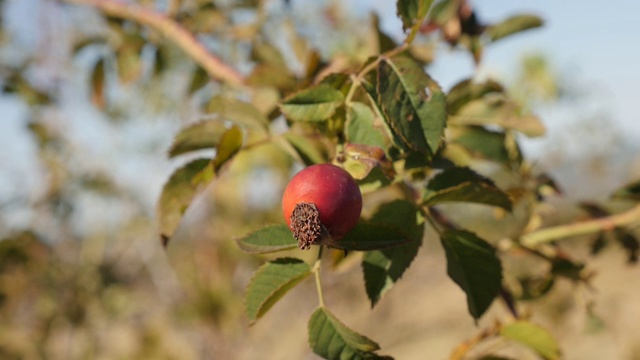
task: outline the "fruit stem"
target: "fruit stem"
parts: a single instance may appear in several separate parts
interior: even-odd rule
[[[312,270],[315,274],[315,279],[318,296],[319,304],[320,308],[325,306],[324,301],[321,283],[320,276],[321,263],[323,248],[323,246],[319,246],[319,249],[317,258]]]

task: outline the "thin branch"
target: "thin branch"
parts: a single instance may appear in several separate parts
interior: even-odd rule
[[[317,291],[318,298],[320,307],[324,307],[325,306],[322,288],[321,284],[320,273],[323,245],[319,246],[319,251],[317,257],[317,259],[313,266],[312,271],[314,272]]]
[[[195,38],[193,34],[180,25],[179,23],[161,13],[138,6],[125,4],[114,0],[64,0],[65,2],[73,4],[91,6],[110,16],[134,21],[143,25],[149,26],[157,31],[181,48],[213,78],[227,83],[233,86],[241,86],[244,81],[243,76],[236,70],[211,53]]]
[[[585,235],[613,229],[617,227],[630,225],[634,223],[640,223],[640,204],[624,212],[609,216],[586,221],[546,228],[529,233],[521,237],[520,242],[526,246],[531,246],[564,238]]]

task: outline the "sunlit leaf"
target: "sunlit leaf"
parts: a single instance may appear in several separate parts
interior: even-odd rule
[[[502,266],[494,248],[484,240],[472,233],[460,230],[446,230],[441,237],[441,241],[445,250],[447,261],[447,271],[449,276],[466,294],[469,313],[476,319],[480,318],[489,307],[500,291],[502,278]]]
[[[310,121],[312,122],[323,121],[331,117],[342,103],[344,99],[343,93],[326,84],[321,84],[317,86],[305,89],[292,95],[285,99],[281,106],[281,110],[286,117],[293,121]]]
[[[508,18],[497,24],[487,27],[486,32],[492,41],[496,41],[505,37],[530,29],[539,27],[543,25],[543,20],[539,17],[535,15],[526,14],[524,15],[516,15]]]
[[[169,151],[169,156],[174,157],[188,152],[206,149],[212,149],[217,146],[223,134],[228,130],[222,121],[218,120],[206,120],[190,125],[182,129],[174,139],[173,143]]]
[[[258,64],[253,69],[246,79],[247,84],[256,87],[260,87],[264,86],[273,87],[282,91],[289,91],[295,88],[297,84],[297,79],[290,73],[286,71],[282,71],[282,68],[276,66],[271,64]]]
[[[239,125],[242,125],[249,129],[265,134],[267,133],[269,123],[266,117],[262,114],[252,104],[237,99],[221,96],[216,96],[209,101],[206,106],[205,112],[209,114],[216,114],[219,118],[233,122]]]
[[[203,87],[208,83],[210,79],[207,73],[202,67],[198,66],[193,72],[190,85],[189,86],[189,93],[191,94],[197,91]]]
[[[158,204],[157,215],[162,242],[166,246],[178,227],[181,220],[188,207],[198,192],[208,185],[226,162],[230,160],[241,148],[243,140],[242,130],[234,126],[225,132],[221,137],[216,150],[216,155],[214,159],[200,159],[192,161],[175,171],[163,188],[161,196]]]
[[[259,41],[254,41],[251,48],[250,59],[255,62],[262,63],[271,64],[276,67],[281,68],[281,71],[287,71],[286,62],[282,54],[278,48],[271,44],[257,40]]]
[[[286,250],[290,250],[298,247],[298,241],[292,236],[292,232],[285,224],[276,224],[263,227],[248,234],[236,240],[239,246],[244,252],[255,254],[263,254]]]
[[[448,22],[452,18],[457,15],[458,10],[459,6],[459,1],[455,0],[441,0],[436,3],[433,7],[429,14],[429,20],[434,23],[442,26]]]
[[[312,139],[308,137],[289,132],[284,135],[285,138],[295,150],[302,160],[307,166],[327,162],[328,158],[326,149],[320,142],[315,139]]]
[[[454,131],[455,134],[452,140],[453,143],[460,144],[470,152],[474,156],[502,163],[510,163],[511,159],[505,143],[506,137],[504,132],[493,131],[477,126],[471,126],[469,127],[460,127]],[[522,155],[518,148],[517,151],[515,161],[522,161]]]
[[[360,102],[353,102],[349,108],[347,114],[347,121],[345,127],[345,132],[346,138],[349,143],[377,146],[384,150],[385,147],[385,140],[382,132],[374,127],[375,121],[375,115],[371,108]]]
[[[210,165],[211,159],[197,159],[176,170],[164,186],[162,192],[158,205],[157,212],[157,218],[161,237],[165,246],[175,232],[185,212],[198,192],[209,183],[198,181],[198,175]]]
[[[493,181],[481,175],[466,167],[452,167],[436,175],[428,182],[423,196],[423,200],[426,204],[431,205],[448,202],[467,202],[484,204],[501,207],[507,210],[511,211],[512,207],[512,203],[508,195],[494,185]]]
[[[500,335],[505,338],[522,344],[528,347],[547,360],[554,360],[559,359],[561,354],[559,346],[555,339],[544,329],[539,326],[523,320],[520,320],[505,326],[500,330]]]
[[[434,0],[397,0],[397,13],[403,23],[403,30],[407,30],[411,30],[406,42],[410,43],[427,14]]]
[[[387,178],[388,183],[395,174],[392,163],[386,157],[386,155],[382,148],[375,146],[371,146],[359,144],[347,144],[344,149],[343,154],[344,160],[342,161],[345,169],[357,180],[361,180],[367,177],[375,168],[379,168]]]
[[[250,322],[253,323],[261,317],[279,300],[290,290],[312,273],[309,265],[300,259],[292,258],[280,258],[273,261],[267,262],[256,271],[253,276],[247,287],[245,295],[245,307]]]
[[[530,137],[542,136],[545,132],[545,128],[539,118],[532,114],[528,113],[524,113],[520,107],[511,101],[506,100],[501,96],[493,96],[471,101],[462,107],[455,115],[450,118],[451,124],[462,125],[497,125],[503,128],[516,130],[521,132]]]
[[[215,172],[218,172],[222,166],[238,152],[242,146],[243,142],[243,134],[239,127],[233,126],[222,135],[216,150],[216,155],[212,162]]]
[[[378,99],[381,108],[385,116],[385,120],[394,133],[403,141],[405,145],[414,150],[432,154],[436,153],[442,140],[447,116],[445,96],[437,83],[431,79],[417,63],[409,58],[402,55],[380,61],[378,69],[377,87]]]
[[[505,89],[500,83],[492,80],[488,80],[484,82],[476,82],[472,79],[466,79],[453,86],[447,95],[447,109],[450,114],[455,114],[459,111],[461,107],[473,100],[479,99],[490,93],[504,93]]]
[[[379,349],[379,345],[366,337],[350,329],[325,308],[320,306],[311,316],[308,326],[310,348],[317,354],[325,359],[332,360],[337,360],[350,359],[354,360],[369,359],[381,359],[374,352]]]

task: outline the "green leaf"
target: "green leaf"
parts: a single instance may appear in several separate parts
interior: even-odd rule
[[[547,360],[554,360],[559,359],[561,354],[559,346],[555,339],[544,329],[539,326],[526,321],[521,320],[505,326],[500,330],[500,335],[505,338],[522,344],[528,347]]]
[[[456,114],[462,106],[466,105],[469,102],[481,98],[486,95],[492,93],[497,93],[499,94],[504,93],[505,89],[500,83],[492,80],[488,80],[480,83],[476,82],[472,79],[467,79],[458,83],[451,89],[447,95],[447,109],[450,114]]]
[[[298,247],[297,240],[293,237],[290,229],[285,224],[274,224],[263,227],[248,234],[236,240],[240,248],[245,252],[253,254],[262,254],[294,249]]]
[[[523,14],[525,15],[516,15],[508,18],[497,24],[487,27],[486,32],[492,41],[496,41],[505,37],[530,29],[539,27],[543,25],[543,20],[539,17],[535,15]]]
[[[519,131],[526,135],[531,137],[542,136],[545,132],[545,128],[539,118],[534,115],[527,113],[523,113],[521,107],[511,101],[506,100],[501,94],[497,96],[486,96],[483,98],[471,101],[462,107],[455,115],[450,118],[451,124],[462,125],[497,125],[503,128]]]
[[[258,40],[254,40],[251,49],[250,59],[255,62],[271,64],[277,67],[281,68],[281,71],[286,71],[287,69],[286,62],[281,52],[278,48],[271,44]]]
[[[342,103],[344,99],[343,93],[326,84],[321,84],[316,86],[305,89],[292,95],[285,99],[281,106],[282,113],[289,119],[293,121],[312,122],[323,121],[331,117]]]
[[[366,292],[373,308],[377,303],[395,284],[399,280],[410,265],[416,256],[420,247],[420,242],[413,242],[402,246],[385,250],[368,251],[364,255],[362,265]]]
[[[392,162],[387,159],[386,155],[383,149],[377,146],[373,146],[351,143],[345,146],[342,153],[344,158],[343,165],[346,170],[357,180],[362,180],[369,176],[372,171],[377,168],[381,171],[380,175],[386,175],[387,178],[386,183],[388,184],[395,175]]]
[[[324,307],[320,307],[311,316],[308,326],[310,347],[315,353],[324,358],[330,360],[339,360],[350,359],[354,360],[367,359],[381,359],[374,352],[379,349],[379,345],[366,337],[353,331],[345,325]]]
[[[191,162],[175,171],[163,188],[159,202],[157,214],[161,237],[164,247],[168,244],[169,239],[173,236],[185,212],[198,192],[208,185],[226,162],[230,160],[241,148],[243,140],[242,130],[235,126],[225,132],[221,137],[216,150],[216,155],[214,159],[199,159]]]
[[[616,199],[626,199],[636,201],[640,201],[640,180],[633,182],[628,184],[614,192],[615,193],[611,196]]]
[[[452,167],[438,174],[431,179],[427,185],[423,197],[424,204],[433,205],[448,202],[466,202],[477,203],[501,207],[511,212],[512,207],[512,203],[508,195],[501,190],[489,179],[481,175],[466,167]]]
[[[215,148],[218,144],[224,133],[228,130],[223,121],[219,120],[204,120],[190,125],[183,128],[174,139],[173,143],[169,151],[169,157],[174,157],[189,152],[198,150]]]
[[[413,150],[432,154],[436,153],[442,140],[446,123],[446,101],[445,96],[437,83],[429,77],[417,63],[409,58],[402,56],[396,56],[379,62],[377,85],[378,101],[385,116],[385,120],[391,129],[404,143],[408,147]]]
[[[489,307],[500,291],[502,276],[501,264],[494,248],[484,240],[469,232],[460,230],[447,230],[442,234],[441,241],[445,250],[447,261],[447,272],[451,279],[462,288],[467,297],[468,310],[475,319],[480,318]]]
[[[451,19],[458,16],[459,1],[455,0],[441,0],[435,4],[429,14],[429,18],[430,22],[434,23],[440,26],[444,25]]]
[[[209,114],[216,114],[222,119],[231,121],[239,125],[243,125],[249,129],[258,131],[260,133],[267,134],[269,123],[266,117],[256,108],[252,104],[237,99],[220,96],[216,96],[209,101],[206,106],[205,112]]]
[[[456,130],[452,142],[461,145],[469,151],[475,156],[485,159],[507,164],[511,161],[507,148],[505,144],[506,136],[504,132],[500,132],[488,130],[482,127],[474,126],[469,127],[462,127]],[[522,161],[522,156],[518,148],[516,160]]]
[[[212,162],[213,168],[215,172],[218,172],[223,165],[229,160],[241,149],[243,142],[243,136],[242,131],[238,126],[233,126],[222,135],[216,149],[216,155]]]
[[[364,255],[362,265],[366,291],[373,307],[382,297],[399,280],[416,256],[420,246],[424,227],[418,216],[418,210],[413,203],[402,200],[397,200],[383,205],[370,220],[383,224],[390,224],[407,232],[407,237],[411,238],[411,242],[402,246],[383,250],[368,251]]]
[[[377,74],[370,73],[366,75],[366,80],[360,83],[360,85],[365,92],[375,116],[376,117],[383,119],[385,132],[392,141],[393,145],[399,149],[406,151],[411,150],[405,143],[402,138],[400,138],[396,132],[391,129],[381,107],[377,91],[378,87]]]
[[[417,32],[428,12],[434,0],[397,0],[397,13],[403,23],[403,31],[410,29],[411,31],[407,39],[407,43],[410,43]]]
[[[246,79],[247,84],[256,87],[273,87],[284,92],[288,92],[296,87],[297,83],[297,78],[287,71],[285,71],[280,67],[270,64],[258,64],[253,69]]]
[[[360,144],[373,146],[377,146],[383,149],[386,147],[384,136],[382,132],[375,128],[375,117],[374,113],[369,106],[359,102],[353,102],[348,110],[345,130],[347,142],[355,144]]]
[[[305,136],[299,135],[289,132],[283,135],[284,137],[295,150],[302,160],[307,166],[327,162],[328,158],[326,151],[322,144],[315,139],[311,139]]]
[[[341,239],[337,241],[337,243],[334,247],[349,251],[360,251],[379,250],[386,249],[406,244],[412,241],[411,236],[404,230],[392,225],[365,221],[361,221]]]
[[[197,159],[176,170],[163,187],[157,210],[157,218],[159,225],[160,235],[165,246],[176,231],[185,212],[196,194],[208,184],[208,181],[203,181],[201,174],[210,166],[211,159]]]
[[[208,74],[201,66],[197,66],[193,73],[189,87],[189,94],[193,93],[204,87],[208,83],[210,79]]]
[[[296,258],[280,258],[263,265],[255,272],[247,287],[245,297],[245,305],[247,314],[252,325],[262,316],[279,300],[290,290],[312,273],[308,264],[301,260]]]

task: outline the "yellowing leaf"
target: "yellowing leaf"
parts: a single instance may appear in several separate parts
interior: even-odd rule
[[[505,326],[500,330],[500,335],[505,338],[522,344],[530,348],[541,356],[547,360],[555,360],[560,358],[560,350],[556,341],[546,330],[539,326],[526,321],[518,321]]]

